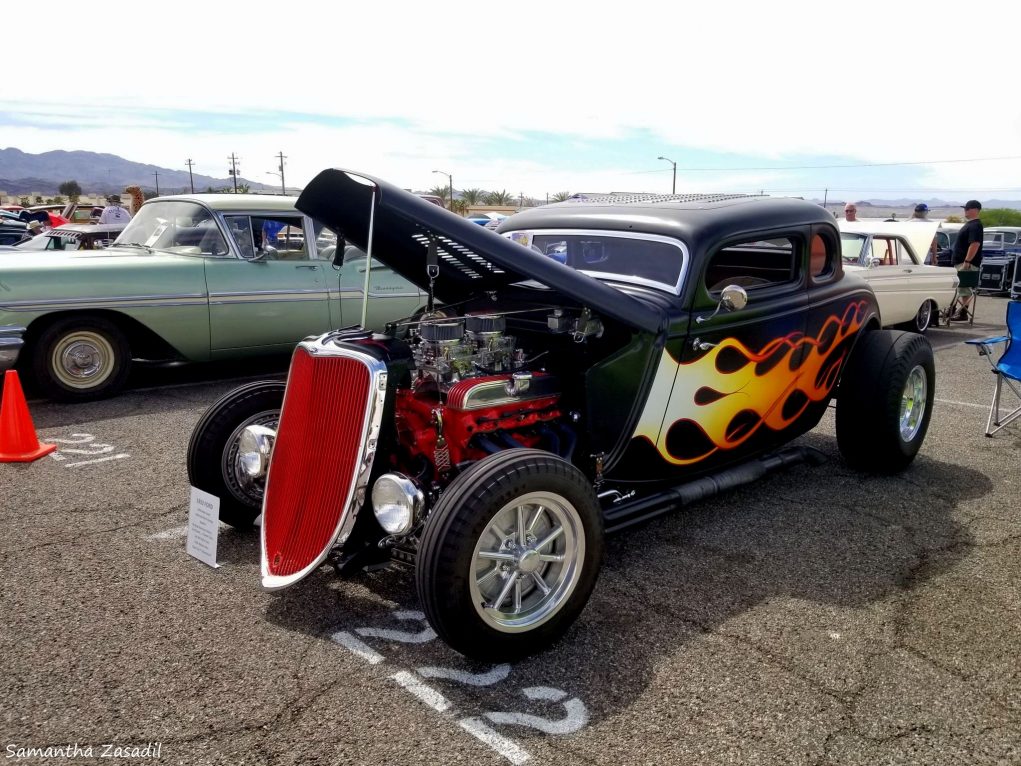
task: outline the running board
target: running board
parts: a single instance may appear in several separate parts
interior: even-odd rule
[[[698,501],[704,500],[720,493],[758,480],[771,473],[802,464],[817,466],[826,462],[825,454],[811,447],[792,447],[674,487],[657,491],[650,496],[624,501],[620,499],[604,511],[604,529],[606,533],[615,532]],[[615,494],[622,498],[619,492],[612,490],[604,494]]]

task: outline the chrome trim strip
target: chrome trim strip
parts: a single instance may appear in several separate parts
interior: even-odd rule
[[[24,344],[22,336],[26,330],[24,327],[12,325],[0,326],[0,370],[7,370],[14,367],[18,359],[20,351]]]
[[[388,375],[385,363],[368,355],[350,349],[324,344],[321,338],[300,342],[294,351],[303,350],[314,356],[337,356],[351,358],[365,365],[370,375],[370,387],[361,436],[361,453],[355,463],[354,472],[349,481],[349,492],[330,543],[326,545],[316,559],[301,571],[287,576],[276,576],[269,574],[265,534],[266,526],[265,521],[260,528],[260,567],[263,587],[268,590],[276,590],[296,583],[318,568],[333,548],[342,546],[350,535],[359,512],[365,501],[367,484],[374,460],[380,432]],[[263,498],[263,514],[272,474],[272,460]],[[284,410],[279,421],[284,422]],[[290,370],[287,377],[290,385]]]
[[[209,298],[229,298],[236,297],[241,298],[249,296],[264,296],[305,294],[316,293],[326,293],[326,287],[314,289],[269,290],[235,291],[213,292],[209,293]]]
[[[127,304],[150,305],[157,301],[161,305],[205,305],[207,296],[203,293],[194,294],[174,294],[102,297],[70,298],[43,300],[28,300],[12,301],[0,304],[0,309],[11,311],[28,311],[40,309],[59,308],[65,306],[80,308],[85,307],[103,307],[107,304],[123,305]]]

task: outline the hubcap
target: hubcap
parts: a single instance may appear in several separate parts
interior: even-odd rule
[[[114,369],[115,352],[109,341],[102,335],[89,331],[79,331],[64,336],[54,347],[51,359],[51,370],[59,382],[68,387],[79,389],[88,389],[97,387],[110,377]]]
[[[533,629],[547,621],[564,606],[578,583],[585,554],[585,540],[581,519],[575,507],[561,495],[547,492],[535,492],[524,495],[501,508],[493,517],[480,537],[473,555],[469,586],[473,603],[478,613],[486,624],[502,632],[520,632]]]
[[[900,410],[900,435],[903,442],[909,443],[916,437],[921,426],[925,412],[927,396],[927,381],[924,369],[920,365],[916,365],[909,373],[902,394],[902,400]]]
[[[240,423],[229,437],[225,445],[221,461],[221,469],[224,482],[238,500],[252,507],[261,507],[265,486],[265,478],[252,479],[242,467],[239,447],[242,434],[245,428],[251,425],[259,425],[276,430],[279,422],[279,410],[266,410],[258,413]]]

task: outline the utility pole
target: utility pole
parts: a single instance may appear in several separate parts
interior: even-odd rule
[[[190,189],[192,194],[194,194],[193,169],[193,161],[189,158],[186,162],[187,167],[188,165],[189,173]]]
[[[233,179],[234,193],[238,194],[237,177],[238,172],[237,165],[238,159],[233,152],[228,158],[231,162],[231,168],[229,172]]]
[[[158,175],[158,171],[154,171],[155,181],[155,191],[157,198],[159,195]]]
[[[278,153],[279,164],[278,167],[280,174],[281,180],[282,194],[286,196],[286,188],[284,178],[284,161],[287,157],[281,152]]]
[[[824,190],[824,206],[823,204],[824,209],[826,208],[828,197],[828,188]]]

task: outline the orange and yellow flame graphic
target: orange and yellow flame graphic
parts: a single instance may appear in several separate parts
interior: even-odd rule
[[[843,342],[859,330],[868,304],[863,301],[849,305],[842,316],[829,316],[814,339],[798,332],[772,340],[755,353],[734,338],[726,338],[702,357],[687,363],[677,363],[665,350],[635,435],[649,440],[665,460],[675,465],[689,465],[705,459],[716,452],[740,446],[764,425],[777,432],[793,424],[811,403],[822,401],[830,394],[850,346]]]

